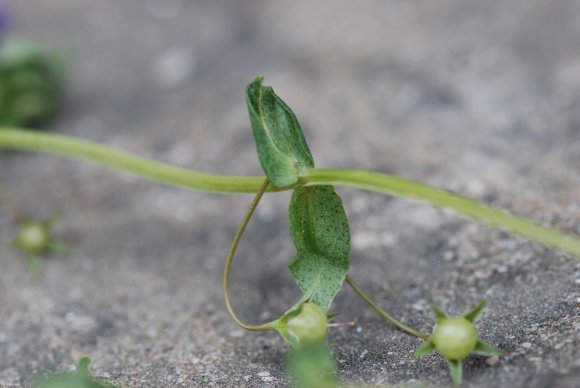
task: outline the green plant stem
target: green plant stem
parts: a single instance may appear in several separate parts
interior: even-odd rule
[[[398,328],[402,331],[413,336],[426,340],[428,340],[429,336],[428,334],[418,331],[399,321],[395,318],[389,313],[385,310],[380,307],[367,295],[362,291],[348,274],[345,281],[361,299],[367,303],[375,312],[385,319]]]
[[[254,193],[259,189],[264,177],[241,177],[217,175],[197,172],[156,162],[92,142],[58,134],[40,133],[29,130],[22,130],[0,127],[0,148],[34,151],[70,157],[88,161],[126,171],[151,180],[171,185],[197,190],[218,193]],[[280,190],[284,188],[272,188],[272,191]]]
[[[253,325],[243,322],[236,313],[231,304],[229,293],[229,281],[231,269],[238,245],[249,222],[259,202],[270,183],[268,179],[266,178],[256,194],[238,229],[231,245],[225,265],[223,279],[223,291],[226,305],[228,312],[237,325],[248,331],[265,331],[275,329],[277,320],[263,325]]]
[[[522,217],[512,215],[493,207],[455,194],[447,191],[392,175],[358,170],[334,169],[310,169],[301,179],[301,183],[307,186],[324,184],[351,187],[420,201],[436,207],[449,209],[459,214],[477,221],[482,222],[553,248],[560,250],[580,258],[580,239],[537,224]]]
[[[580,258],[580,239],[537,224],[524,218],[508,214],[498,209],[458,195],[453,193],[403,178],[386,174],[357,170],[335,169],[310,169],[300,179],[298,184],[310,186],[315,185],[328,185],[347,186],[415,200],[424,202],[434,206],[452,210],[458,214],[499,228]],[[136,174],[154,181],[196,190],[218,193],[256,193],[264,177],[236,177],[202,173],[175,167],[142,158],[91,142],[66,136],[0,127],[0,148],[36,151],[66,156],[94,162]],[[270,185],[267,191],[280,191],[290,189],[296,186],[276,187]]]

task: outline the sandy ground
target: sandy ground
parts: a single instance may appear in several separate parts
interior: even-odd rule
[[[51,130],[96,141],[176,165],[209,172],[245,175],[260,175],[242,90],[257,74],[263,74],[298,115],[318,166],[359,168],[394,173],[464,194],[580,236],[580,3],[572,0],[452,1],[265,1],[7,0],[14,12],[15,32],[60,50],[69,58],[69,81],[63,111]],[[277,387],[290,385],[283,365],[288,346],[276,335],[241,332],[227,316],[221,294],[221,273],[228,246],[251,197],[204,194],[168,187],[87,163],[26,153],[0,155],[0,188],[12,194],[22,215],[41,218],[60,214],[56,236],[73,248],[68,258],[47,258],[41,275],[30,274],[22,257],[9,247],[15,231],[13,207],[0,203],[0,387],[21,387],[40,371],[69,369],[84,354],[94,357],[94,373],[126,387]],[[580,379],[580,262],[576,259],[423,205],[348,189],[341,189],[353,233],[353,276],[366,291],[404,320],[427,332],[434,326],[429,307],[434,302],[451,313],[461,313],[487,294],[491,301],[478,325],[481,337],[507,352],[499,360],[473,356],[465,363],[465,387],[575,387]],[[416,360],[411,354],[421,343],[393,329],[364,306],[346,287],[333,304],[344,320],[357,319],[356,327],[331,330],[329,341],[337,358],[341,377],[350,382],[420,386],[451,386],[445,361],[435,355]],[[240,249],[233,279],[234,302],[243,317],[256,323],[278,316],[300,296],[285,267],[294,253],[287,226],[287,193],[266,196]]]

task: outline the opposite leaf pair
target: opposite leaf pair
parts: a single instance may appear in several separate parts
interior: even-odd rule
[[[289,206],[289,221],[290,231],[297,253],[289,265],[293,279],[307,299],[327,312],[332,301],[341,288],[349,269],[351,245],[350,230],[342,201],[331,185],[321,186],[305,187],[299,185],[294,190]],[[262,85],[263,77],[258,77],[246,88],[246,99],[260,162],[270,182],[277,187],[295,185],[307,170],[314,167],[314,162],[298,121],[289,107],[276,95],[271,87]]]

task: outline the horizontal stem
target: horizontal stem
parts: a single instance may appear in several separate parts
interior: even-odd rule
[[[463,216],[485,223],[570,254],[580,259],[580,239],[537,224],[522,217],[511,215],[501,210],[455,194],[450,192],[393,175],[357,170],[335,169],[309,169],[300,180],[300,184],[309,186],[326,184],[330,185],[347,186],[425,202],[433,206],[449,209]],[[36,151],[76,158],[93,162],[129,172],[154,181],[196,190],[218,193],[256,193],[265,177],[240,177],[201,173],[156,162],[91,142],[61,135],[0,127],[0,148]],[[267,191],[282,191],[293,187],[274,187],[270,185]]]
[[[143,158],[126,152],[122,152],[96,143],[67,136],[55,134],[43,133],[27,130],[22,130],[0,127],[0,148],[34,151],[70,157],[94,162],[103,165],[126,171],[151,180],[171,185],[202,191],[218,193],[256,193],[265,177],[242,177],[218,175],[198,172],[168,165]],[[271,188],[271,192],[282,188]]]
[[[482,222],[542,244],[566,252],[580,259],[580,239],[563,233],[553,229],[539,225],[525,218],[509,214],[501,210],[438,188],[392,175],[358,170],[334,169],[310,169],[301,179],[301,183],[307,186],[323,184],[352,187],[420,201],[436,207],[449,209],[460,215]]]

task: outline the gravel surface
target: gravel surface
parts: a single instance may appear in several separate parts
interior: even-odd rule
[[[235,175],[261,175],[243,96],[244,86],[261,73],[298,115],[318,166],[361,168],[398,174],[460,193],[580,236],[580,3],[574,0],[402,1],[295,0],[290,2],[215,0],[196,1],[162,0],[9,0],[16,33],[62,51],[69,59],[69,81],[63,110],[51,130],[96,141],[168,163],[203,171]],[[83,354],[93,357],[95,374],[126,387],[282,387],[290,384],[283,365],[288,346],[276,335],[241,332],[226,314],[221,292],[221,274],[227,249],[251,197],[204,194],[168,187],[87,163],[27,153],[0,154],[0,189],[14,200],[0,202],[0,387],[24,387],[37,372],[69,369]],[[353,235],[353,278],[382,305],[408,323],[429,332],[434,324],[429,306],[434,302],[450,313],[461,313],[487,295],[491,302],[477,325],[482,338],[507,352],[500,358],[471,357],[465,362],[465,387],[577,387],[580,380],[580,262],[573,258],[421,204],[348,189],[341,189]],[[405,386],[451,386],[446,362],[434,354],[418,360],[411,355],[421,342],[393,329],[364,306],[346,287],[333,303],[342,320],[357,320],[356,327],[331,329],[329,341],[337,358],[341,377],[348,382]],[[288,193],[266,196],[241,245],[233,279],[234,303],[242,316],[253,323],[275,318],[300,296],[286,268],[294,252],[286,221]],[[10,248],[18,215],[43,218],[60,215],[56,236],[73,248],[67,258],[47,257],[41,274],[30,274],[22,257]]]

